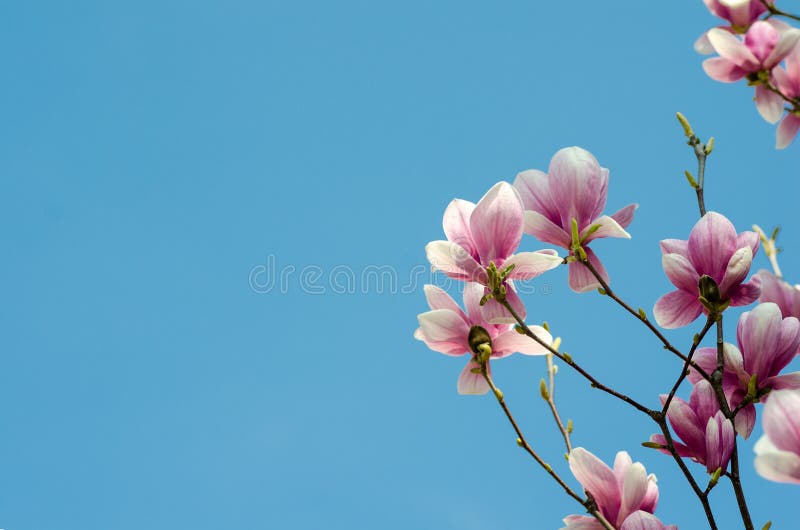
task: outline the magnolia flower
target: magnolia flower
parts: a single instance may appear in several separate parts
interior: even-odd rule
[[[757,397],[771,390],[786,389],[800,389],[800,372],[780,375],[780,371],[794,358],[800,346],[800,321],[794,317],[783,318],[779,307],[773,303],[760,303],[752,311],[743,313],[738,322],[737,331],[738,348],[732,344],[726,343],[723,350],[724,356],[723,389],[731,407],[737,407],[750,391],[754,392]],[[755,421],[755,407],[751,403],[738,412],[736,419],[736,429],[746,439],[752,431]],[[694,360],[706,373],[711,373],[717,366],[717,348],[699,348],[695,354]],[[702,377],[692,369],[689,375],[690,380],[699,384]]]
[[[435,351],[448,355],[457,356],[472,354],[470,360],[462,371],[458,380],[457,389],[460,394],[485,394],[489,388],[487,383],[480,371],[480,366],[476,361],[469,341],[471,329],[481,327],[488,335],[491,345],[491,359],[503,358],[517,352],[529,355],[542,355],[547,353],[547,349],[532,339],[517,332],[512,324],[489,324],[484,318],[479,304],[485,290],[479,283],[466,283],[463,297],[466,313],[460,309],[456,302],[442,289],[433,285],[425,285],[424,290],[431,311],[418,315],[419,328],[414,333],[415,338],[424,341],[428,347]],[[536,336],[548,345],[552,344],[552,336],[541,326],[529,326]],[[490,371],[490,365],[487,360],[487,370]]]
[[[569,465],[572,473],[594,500],[600,513],[618,530],[677,530],[676,526],[665,526],[653,515],[659,496],[656,478],[653,474],[648,475],[643,465],[638,462],[634,463],[626,451],[617,452],[613,470],[589,451],[579,447],[573,449],[569,455]],[[568,525],[560,530],[603,530],[602,525],[591,516],[571,515],[563,520]]]
[[[760,282],[761,292],[758,302],[774,302],[779,308],[783,317],[792,316],[800,318],[800,286],[796,285],[792,286],[767,270],[761,270],[753,277]]]
[[[760,242],[758,235],[754,232],[746,231],[737,235],[735,228],[727,218],[715,212],[707,212],[693,227],[688,240],[667,239],[661,241],[662,264],[668,278],[678,289],[663,296],[655,303],[654,317],[660,326],[669,329],[685,326],[692,322],[702,313],[708,314],[708,310],[700,300],[699,282],[702,276],[709,276],[718,286],[720,302],[736,306],[747,305],[756,300],[759,294],[758,283],[752,281],[743,283],[749,271],[753,256],[757,252]]]
[[[733,425],[724,415],[720,409],[714,390],[706,380],[700,380],[694,386],[688,403],[680,398],[673,397],[666,415],[670,424],[681,442],[674,441],[674,446],[678,454],[706,466],[709,475],[719,468],[726,469],[733,451],[735,434]],[[655,434],[649,439],[653,442],[664,446],[668,444],[663,434]],[[666,403],[667,395],[660,395],[662,404]],[[661,449],[666,454],[670,453],[665,449]]]
[[[768,480],[779,482],[800,484],[800,392],[784,390],[773,392],[764,408],[763,426],[765,433],[756,443],[754,449],[756,456],[754,464],[757,472],[763,477]]]
[[[719,26],[719,28],[732,33],[742,33],[767,10],[761,0],[704,0],[711,13],[727,21],[729,25]],[[694,48],[699,53],[707,55],[713,53],[714,50],[708,39],[708,31],[700,36],[695,43]]]
[[[769,90],[762,82],[770,79],[771,72],[792,50],[800,39],[800,30],[792,29],[781,32],[768,22],[758,20],[750,27],[742,40],[723,29],[713,28],[707,34],[710,44],[720,56],[703,61],[703,68],[711,78],[724,82],[735,82],[745,77],[756,86],[755,102],[758,110],[764,119],[771,123],[775,123],[780,119],[783,108],[783,100],[780,95]]]
[[[577,224],[579,238],[589,261],[605,281],[609,281],[607,272],[597,256],[585,245],[593,240],[606,237],[631,238],[624,228],[631,223],[637,204],[631,204],[609,216],[601,214],[606,204],[609,169],[602,168],[591,153],[577,146],[559,150],[551,160],[548,175],[536,169],[518,173],[514,185],[519,192],[525,209],[525,232],[534,236],[543,242],[557,245],[568,250],[573,256],[573,219]],[[569,285],[575,292],[584,292],[601,286],[593,274],[582,263],[570,262],[569,267]]]
[[[514,254],[522,237],[523,227],[523,209],[520,197],[514,187],[505,182],[500,182],[491,188],[476,205],[467,201],[456,199],[451,202],[444,213],[443,226],[448,241],[431,241],[426,247],[426,254],[434,270],[441,270],[451,278],[479,283],[488,287],[490,279],[487,269],[491,267],[507,273],[502,278],[502,285],[506,287],[506,299],[522,319],[526,316],[525,308],[514,289],[512,280],[525,280],[533,278],[561,264],[562,260],[555,250],[550,249]],[[516,320],[493,298],[482,307],[485,320],[492,323],[508,323]]]
[[[786,58],[786,67],[785,71],[782,67],[776,67],[773,71],[774,80],[777,87],[784,96],[791,98],[800,98],[800,45],[796,45],[793,50]],[[776,149],[782,149],[788,146],[793,140],[800,128],[800,109],[796,105],[794,110],[787,113],[778,127],[776,135]]]

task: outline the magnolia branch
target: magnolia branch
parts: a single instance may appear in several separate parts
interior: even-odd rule
[[[560,476],[553,470],[551,466],[544,461],[529,444],[506,403],[503,393],[497,388],[488,372],[486,361],[479,361],[481,366],[481,372],[513,428],[517,436],[517,444],[525,450],[563,489],[566,493],[580,504],[607,530],[615,530],[613,526],[598,510],[595,502],[591,497],[584,499],[568,486]]]

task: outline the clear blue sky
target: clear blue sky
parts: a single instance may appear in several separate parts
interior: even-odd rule
[[[513,435],[492,397],[458,397],[454,384],[463,363],[429,351],[412,337],[417,314],[424,311],[425,242],[441,238],[441,214],[453,196],[476,200],[494,183],[529,168],[545,169],[556,149],[575,144],[590,149],[611,172],[609,210],[640,202],[630,241],[600,241],[595,245],[622,296],[648,309],[670,286],[660,269],[659,238],[688,236],[697,208],[681,173],[695,164],[673,116],[680,109],[702,134],[718,137],[707,179],[708,207],[727,214],[741,231],[754,223],[784,226],[782,264],[789,279],[800,282],[800,224],[797,220],[799,146],[774,152],[774,129],[759,118],[746,86],[717,84],[706,77],[692,48],[693,39],[716,22],[699,2],[552,2],[166,1],[134,3],[29,1],[0,3],[0,55],[4,72],[0,129],[0,237],[3,304],[0,308],[0,527],[10,530],[245,529],[517,530],[554,527],[576,509],[515,446]],[[680,369],[649,335],[596,294],[575,295],[566,287],[566,270],[539,278],[537,293],[526,297],[530,322],[548,321],[572,355],[604,380],[653,405]],[[563,414],[575,420],[574,441],[607,460],[623,448],[660,476],[662,518],[687,530],[700,527],[701,512],[669,459],[640,447],[654,427],[562,369],[557,392]],[[537,388],[545,360],[516,356],[496,364],[496,378],[536,447],[567,475],[561,447]],[[795,526],[797,489],[762,481],[753,474],[751,446],[761,426],[742,450],[745,484],[759,525],[771,517],[777,530]],[[361,275],[371,266],[393,267],[400,286],[380,289]],[[712,495],[723,528],[736,528],[729,487]],[[291,272],[285,286],[264,287],[264,268]],[[693,329],[668,334],[688,345]],[[525,249],[543,247],[526,237]]]

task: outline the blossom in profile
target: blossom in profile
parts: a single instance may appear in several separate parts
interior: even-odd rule
[[[800,346],[800,320],[791,316],[784,318],[778,305],[769,302],[758,304],[752,311],[741,314],[737,328],[738,347],[728,343],[724,345],[724,355],[723,390],[729,402],[729,406],[734,408],[740,405],[749,392],[762,399],[771,399],[767,391],[785,389],[800,389],[800,372],[780,373],[795,356]],[[746,439],[752,431],[756,415],[754,405],[751,403],[740,410],[736,418],[736,429]],[[717,367],[717,348],[699,348],[695,354],[694,360],[705,372],[710,373]],[[692,369],[689,374],[689,379],[697,384],[702,382],[701,376]]]
[[[517,175],[514,185],[519,192],[525,209],[525,231],[545,243],[553,244],[566,249],[573,255],[573,219],[577,226],[579,239],[589,261],[605,281],[609,281],[608,274],[596,254],[585,245],[594,240],[607,237],[631,238],[625,229],[631,222],[637,205],[631,204],[611,215],[602,215],[607,199],[609,171],[601,166],[591,153],[579,147],[570,147],[559,150],[553,157],[547,173],[537,170],[527,170]],[[569,285],[575,292],[584,292],[600,287],[600,283],[585,265],[572,261],[569,265]]]
[[[754,449],[756,456],[754,464],[757,472],[766,479],[777,482],[800,484],[800,395],[797,391],[783,390],[772,393],[764,408],[763,419],[764,434],[756,443]]]
[[[433,285],[425,285],[424,291],[431,310],[418,315],[419,328],[415,332],[414,337],[423,341],[430,349],[451,356],[462,356],[470,353],[470,360],[459,376],[457,387],[459,394],[484,394],[490,389],[480,370],[480,365],[475,358],[476,352],[469,339],[476,336],[476,332],[485,334],[484,338],[491,346],[491,359],[497,359],[509,356],[515,352],[531,355],[542,355],[547,353],[547,349],[532,339],[517,332],[511,324],[491,324],[484,319],[480,304],[485,289],[479,284],[471,282],[466,284],[463,296],[465,311],[442,289]],[[552,344],[552,336],[541,326],[528,326],[547,345]],[[486,367],[490,372],[490,363],[487,359]]]
[[[774,25],[764,21],[757,21],[750,26],[742,39],[721,28],[714,28],[708,31],[707,38],[719,57],[709,58],[703,62],[703,68],[710,77],[721,82],[734,82],[746,77],[748,81],[756,86],[755,100],[758,111],[767,122],[776,123],[781,117],[783,110],[783,100],[780,95],[768,89],[764,83],[771,79],[771,72],[780,62],[784,60],[800,40],[800,30],[794,29],[779,31]]]
[[[578,446],[569,453],[569,465],[572,473],[594,500],[600,513],[618,530],[677,530],[676,526],[665,526],[652,514],[656,507],[659,494],[655,475],[646,473],[645,467],[639,462],[634,463],[626,451],[617,452],[613,470],[589,451]],[[602,530],[603,526],[591,516],[571,515],[563,519],[567,526],[560,530]]]
[[[761,293],[759,297],[759,302],[771,302],[776,304],[779,308],[783,317],[792,316],[800,318],[800,286],[790,284],[767,270],[761,270],[754,276],[760,283],[761,289]]]
[[[800,98],[800,45],[796,45],[785,61],[786,67],[785,69],[779,66],[773,70],[773,75],[776,86],[781,93],[787,97],[796,99]],[[796,105],[794,110],[787,112],[777,129],[776,136],[776,149],[782,149],[788,146],[794,139],[800,127],[800,110]]]
[[[678,454],[706,466],[709,475],[719,468],[726,470],[733,451],[735,434],[733,425],[724,415],[720,409],[714,390],[706,380],[700,380],[694,386],[688,403],[679,397],[673,397],[667,412],[667,418],[673,430],[681,441],[674,441],[674,446]],[[667,442],[663,434],[653,434],[650,441],[666,447]],[[662,404],[666,403],[667,395],[661,395]],[[666,449],[661,449],[664,453],[669,454]]]
[[[692,322],[702,313],[708,314],[708,308],[701,300],[701,294],[708,303],[709,292],[700,293],[700,279],[706,276],[714,281],[704,283],[713,288],[715,300],[710,301],[725,306],[740,306],[750,304],[758,298],[759,292],[758,282],[744,281],[749,271],[753,257],[759,248],[760,240],[755,232],[747,231],[737,234],[733,224],[724,216],[715,212],[707,212],[693,227],[688,240],[667,239],[661,241],[662,263],[666,275],[677,289],[662,296],[655,304],[654,315],[657,322],[663,328],[671,329],[686,326]]]
[[[479,283],[488,288],[491,279],[490,270],[500,271],[500,280],[506,291],[506,299],[522,319],[526,316],[525,307],[514,289],[513,280],[528,280],[560,265],[562,260],[554,249],[515,253],[523,233],[523,209],[521,199],[514,187],[505,182],[500,182],[491,188],[477,204],[458,199],[453,200],[444,212],[443,227],[448,240],[432,241],[426,247],[427,257],[434,270],[440,270],[453,279]],[[492,323],[510,323],[515,321],[506,309],[493,298],[481,307],[486,321]]]

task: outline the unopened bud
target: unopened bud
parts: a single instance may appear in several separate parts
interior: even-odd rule
[[[704,151],[706,155],[710,155],[713,150],[715,141],[714,137],[710,137],[705,147]]]
[[[542,398],[546,401],[548,401],[550,397],[546,382],[545,381],[543,377],[540,381],[540,394]]]
[[[687,138],[690,138],[695,135],[688,121],[681,112],[676,112],[676,116],[682,127]]]

